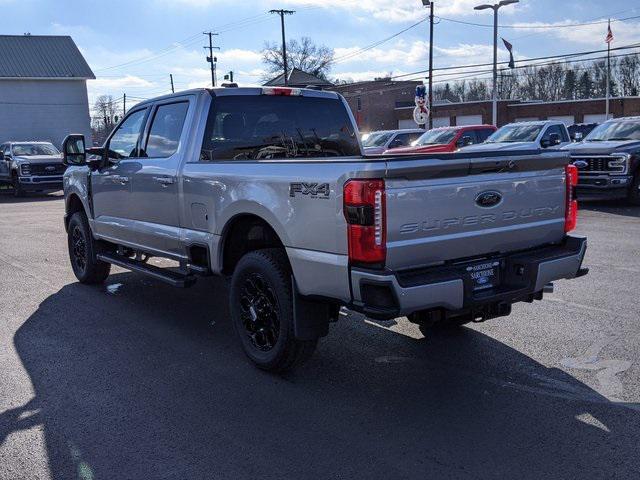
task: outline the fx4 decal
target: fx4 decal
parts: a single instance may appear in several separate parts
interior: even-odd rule
[[[289,189],[290,197],[294,197],[299,194],[313,198],[322,199],[328,199],[330,195],[330,187],[328,183],[324,183],[320,184],[316,183],[299,183],[291,183]]]

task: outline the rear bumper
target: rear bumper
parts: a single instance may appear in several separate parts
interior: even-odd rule
[[[369,270],[351,269],[351,283],[353,295],[353,307],[371,316],[379,318],[392,318],[426,310],[441,309],[452,312],[461,311],[499,303],[510,304],[531,299],[542,291],[547,284],[556,280],[576,277],[585,273],[581,268],[587,246],[586,237],[567,236],[563,245],[550,246],[509,255],[494,257],[485,261],[499,262],[502,281],[497,288],[475,292],[467,274],[467,267],[478,262],[464,263],[396,273],[377,273]]]

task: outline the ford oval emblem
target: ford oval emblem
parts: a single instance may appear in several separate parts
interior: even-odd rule
[[[488,191],[479,194],[476,198],[475,203],[480,207],[485,208],[489,208],[494,207],[500,204],[502,200],[502,193],[495,191]]]
[[[581,160],[580,160],[573,162],[573,164],[577,168],[581,170],[587,168],[589,165],[587,161]]]

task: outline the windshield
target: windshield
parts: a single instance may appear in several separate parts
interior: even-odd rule
[[[585,141],[589,142],[602,141],[613,141],[636,140],[640,140],[640,122],[617,122],[607,122],[602,124],[597,127],[586,137]]]
[[[390,140],[393,133],[391,132],[374,132],[367,138],[363,142],[363,147],[377,147],[384,146]]]
[[[540,133],[543,127],[542,125],[507,125],[498,130],[487,139],[487,143],[502,143],[525,142],[534,142]]]
[[[451,142],[454,138],[457,132],[455,129],[436,129],[425,132],[415,143],[415,146],[435,145],[442,144],[447,144]]]
[[[52,144],[48,143],[39,144],[33,143],[25,143],[23,144],[13,144],[12,151],[14,156],[46,156],[48,155],[53,156],[61,154]]]
[[[202,161],[221,160],[258,160],[292,158],[360,156],[360,149],[357,137],[346,109],[340,100],[331,98],[293,96],[240,95],[216,97],[209,113],[201,157]]]

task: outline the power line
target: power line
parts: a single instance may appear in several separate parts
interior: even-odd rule
[[[563,58],[567,58],[583,56],[607,52],[607,49],[599,49],[601,50],[596,50],[567,54],[547,56],[525,59],[514,60],[516,63],[543,60],[547,60]],[[452,66],[435,68],[434,71],[454,70],[464,68],[481,67],[492,66],[494,63],[483,63],[481,64],[477,64],[457,66]],[[413,72],[389,77],[390,79],[394,79],[413,76],[419,74],[428,72],[428,70],[422,70]],[[612,48],[611,51],[626,50],[640,47],[640,43],[618,47]],[[509,61],[498,62],[498,65],[508,65]]]
[[[572,28],[603,24],[607,24],[609,20],[603,20],[599,21],[587,22],[582,23],[560,24],[548,25],[530,24],[500,25],[500,28],[519,29],[541,29]],[[471,26],[494,28],[493,25],[470,22],[438,16],[439,19],[449,22]],[[617,22],[631,20],[640,18],[640,15],[617,19],[612,19],[611,22]]]
[[[358,50],[333,59],[332,64],[344,62],[345,61],[356,56],[358,56],[367,51],[372,49],[393,39],[427,21],[429,18],[428,16],[424,18],[404,29],[390,36],[375,42]]]

